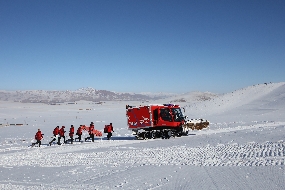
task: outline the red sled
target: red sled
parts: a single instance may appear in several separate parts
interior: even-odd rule
[[[102,137],[100,136],[102,136],[102,132],[95,129],[93,129],[91,133],[95,135],[96,136]],[[81,125],[82,130],[85,131],[89,131],[89,128],[91,128],[85,125]]]

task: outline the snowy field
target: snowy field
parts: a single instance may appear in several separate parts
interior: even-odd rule
[[[285,189],[285,83],[276,83],[272,84],[263,84],[252,86],[219,96],[214,99],[201,102],[184,102],[178,104],[185,108],[185,114],[190,118],[201,118],[210,120],[210,127],[201,131],[190,131],[188,136],[167,139],[136,140],[127,128],[127,120],[125,116],[125,105],[139,105],[144,103],[115,101],[96,104],[91,102],[81,101],[75,104],[52,105],[8,102],[0,101],[0,189],[160,189],[279,189]],[[67,132],[72,124],[76,129],[81,125],[89,125],[91,121],[95,123],[95,129],[103,131],[104,124],[113,123],[114,131],[112,140],[106,140],[106,134],[101,138],[96,138],[94,143],[90,142],[47,146],[51,138],[53,129],[57,126],[65,125]],[[43,145],[39,147],[29,147],[34,140],[34,136],[39,127],[44,134]],[[162,100],[151,103],[169,103]],[[83,138],[88,136],[85,131]]]

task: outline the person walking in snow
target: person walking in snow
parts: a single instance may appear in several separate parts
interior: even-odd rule
[[[107,136],[107,140],[111,140],[110,139],[112,135],[112,133],[113,131],[114,133],[112,124],[111,122],[109,126],[108,124],[106,131],[107,130],[108,135]]]
[[[71,144],[73,144],[73,140],[75,139],[73,139],[74,131],[74,127],[72,124],[69,132],[69,133]]]
[[[89,131],[89,137],[85,138],[85,142],[87,139],[92,139],[92,142],[94,142],[94,131],[93,133],[94,128],[94,124],[95,123],[91,122],[89,129],[88,133]]]
[[[76,139],[78,139],[80,143],[82,134],[82,129],[80,125],[79,128],[77,130],[76,135],[78,135],[78,138],[76,138],[75,139],[76,142]]]
[[[39,148],[41,144],[41,141],[43,138],[44,133],[43,135],[40,129],[38,129],[38,131],[35,136],[35,139],[38,141],[36,143],[32,143],[32,147],[36,145],[37,144],[39,144]]]
[[[53,131],[53,136],[54,134],[53,140],[50,142],[49,143],[50,147],[52,143],[53,142],[55,141],[58,140],[57,144],[60,144],[59,139],[59,126],[57,126]]]
[[[64,143],[66,143],[65,138],[65,134],[63,133],[67,132],[63,129],[65,129],[65,125],[64,127],[63,125],[59,131],[59,142],[60,144],[60,139],[63,138],[64,139]]]

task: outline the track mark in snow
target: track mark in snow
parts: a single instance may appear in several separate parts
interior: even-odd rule
[[[267,142],[262,144],[250,142],[244,145],[232,144],[220,144],[216,146],[207,146],[192,148],[184,146],[178,146],[154,148],[129,149],[115,150],[111,151],[93,152],[84,153],[76,152],[65,153],[65,151],[51,154],[50,149],[34,149],[30,151],[12,153],[0,155],[0,166],[6,167],[21,166],[59,167],[66,166],[88,166],[93,167],[105,165],[111,165],[115,167],[123,164],[132,165],[183,165],[206,166],[259,166],[280,165],[284,165],[285,155],[285,143],[280,141],[281,142]]]
[[[285,122],[267,122],[265,123],[257,124],[253,125],[249,125],[233,127],[224,128],[226,127],[215,129],[210,129],[212,128],[207,129],[199,130],[201,131],[196,131],[196,135],[208,135],[222,133],[233,132],[246,130],[250,130],[258,128],[273,128],[279,126],[284,126],[285,124]]]

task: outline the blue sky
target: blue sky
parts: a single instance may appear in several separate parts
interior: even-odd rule
[[[89,0],[49,0],[45,1],[31,0],[0,0],[0,65],[1,75],[0,90],[74,90],[84,87],[121,92],[173,92],[180,93],[194,91],[208,91],[218,93],[225,93],[252,85],[267,82],[285,82],[285,0],[279,0],[229,0],[199,0],[195,1],[189,0]]]

